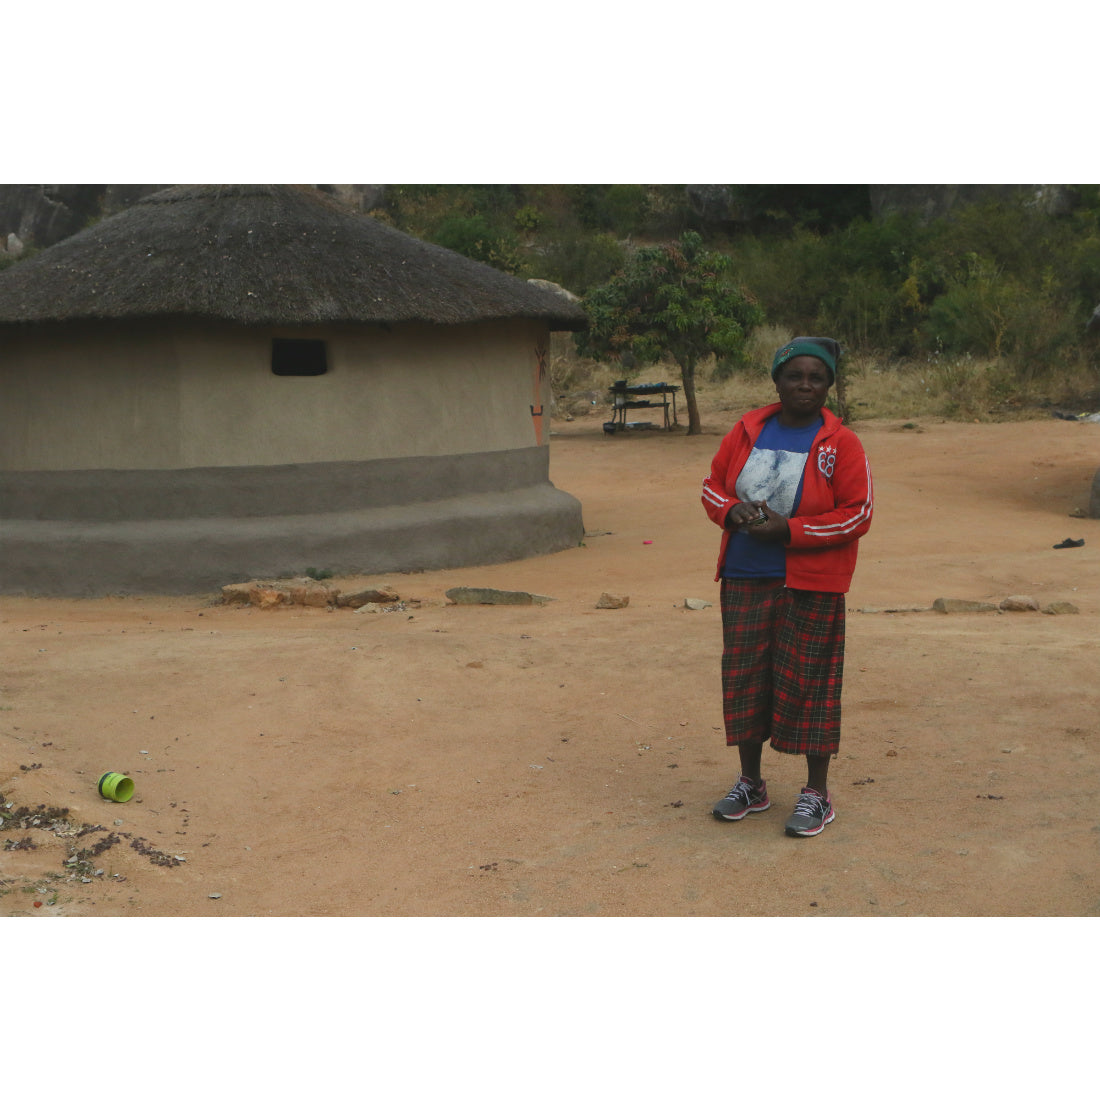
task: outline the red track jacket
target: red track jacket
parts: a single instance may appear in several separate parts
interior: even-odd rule
[[[794,515],[789,520],[790,540],[786,545],[786,583],[789,588],[842,593],[848,592],[857,559],[858,540],[869,528],[873,507],[872,481],[866,456],[858,437],[827,409],[822,409],[824,423],[811,446],[806,465],[801,498]],[[777,403],[746,413],[723,440],[712,463],[710,475],[703,482],[702,501],[709,518],[723,529],[716,580],[720,576],[731,532],[723,526],[729,509],[739,502],[734,494],[736,481],[767,419],[781,410]]]

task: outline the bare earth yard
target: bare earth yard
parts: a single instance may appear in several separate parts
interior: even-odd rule
[[[850,597],[843,747],[830,775],[838,818],[816,840],[787,839],[782,826],[804,777],[802,760],[766,753],[772,811],[732,825],[716,822],[709,811],[738,773],[721,731],[719,609],[687,610],[685,598],[718,600],[713,578],[718,537],[699,504],[699,486],[730,417],[711,416],[701,438],[651,431],[607,438],[595,417],[554,425],[551,479],[583,502],[585,545],[543,559],[436,573],[333,579],[333,585],[389,584],[407,606],[379,614],[302,607],[264,610],[217,604],[209,593],[190,598],[4,599],[0,613],[0,805],[37,812],[0,830],[0,915],[45,916],[1094,916],[1100,913],[1100,677],[1100,523],[1070,514],[1084,508],[1100,456],[1100,425],[1049,420],[1004,424],[866,422],[855,425],[871,458],[878,504]],[[938,596],[997,602],[1012,594],[1073,603],[1080,613],[929,611]],[[528,591],[553,597],[545,606],[451,606],[443,593],[457,584]],[[95,781],[108,768],[126,772],[137,784],[134,800],[121,806],[100,799]],[[596,609],[603,592],[630,597],[626,609]],[[1083,548],[1052,549],[1065,538],[1085,538]]]

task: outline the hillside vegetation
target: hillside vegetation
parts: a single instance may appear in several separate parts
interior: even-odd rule
[[[404,230],[520,276],[554,280],[581,297],[619,270],[631,249],[672,239],[688,229],[701,233],[707,247],[730,257],[729,276],[764,312],[753,363],[712,361],[699,375],[717,386],[770,360],[770,349],[794,334],[831,334],[846,346],[850,415],[913,415],[921,409],[966,418],[1019,415],[1061,406],[1090,412],[1100,407],[1100,335],[1085,329],[1100,296],[1100,187],[1080,185],[1064,189],[1071,200],[1054,213],[1027,189],[1007,190],[934,219],[900,211],[873,218],[866,186],[727,186],[718,208],[682,185],[389,185],[377,216]],[[584,389],[602,374],[559,343],[559,371],[565,388]]]

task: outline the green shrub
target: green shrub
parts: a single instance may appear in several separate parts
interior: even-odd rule
[[[486,217],[480,214],[470,216],[456,215],[445,218],[431,235],[432,242],[468,257],[491,265],[511,274],[517,274],[524,268],[517,241],[511,234],[503,233],[493,228]]]
[[[994,264],[976,253],[967,255],[965,270],[952,277],[945,291],[930,305],[924,329],[931,343],[949,354],[972,353],[999,356],[1007,350],[1005,343],[1007,310],[1012,291]]]
[[[571,202],[573,210],[582,226],[590,230],[612,232],[621,237],[626,237],[638,232],[645,226],[649,211],[649,199],[646,186],[631,184],[579,185],[572,189]]]
[[[1075,358],[1079,353],[1083,324],[1067,307],[1065,291],[1053,270],[1031,272],[1028,282],[993,265],[989,259],[970,253],[966,270],[952,279],[945,291],[930,305],[924,331],[930,342],[949,354],[970,354],[1005,360],[1021,378],[1033,378]]]
[[[543,222],[542,216],[536,207],[529,204],[517,210],[513,217],[516,228],[522,233],[531,233],[537,230]]]
[[[612,235],[606,233],[588,234],[574,231],[561,234],[530,257],[529,264],[536,275],[558,283],[579,296],[583,296],[591,289],[606,282],[623,267],[626,257],[625,250]]]

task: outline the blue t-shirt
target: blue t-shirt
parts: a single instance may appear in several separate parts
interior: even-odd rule
[[[736,482],[735,493],[739,501],[765,501],[773,511],[787,518],[794,514],[800,500],[807,457],[816,435],[823,425],[822,416],[805,428],[793,428],[782,425],[777,416],[772,416],[765,424]],[[786,551],[782,542],[763,542],[742,529],[731,533],[721,575],[728,577],[786,577]]]

